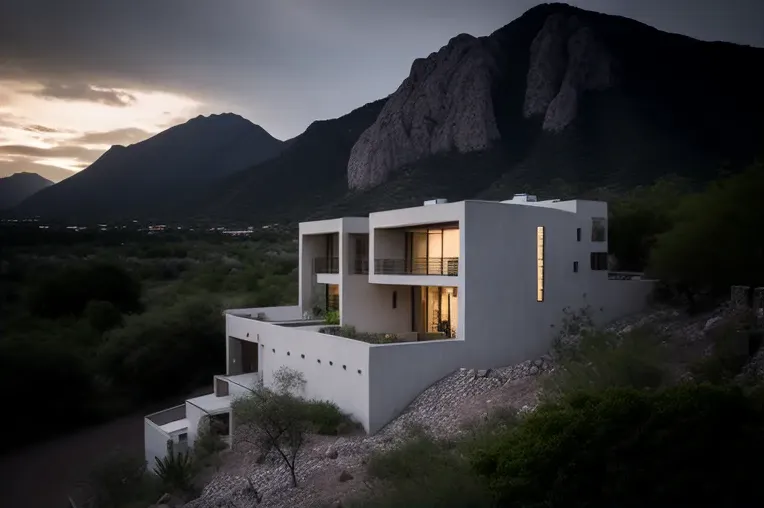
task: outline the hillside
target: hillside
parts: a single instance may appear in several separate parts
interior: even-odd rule
[[[11,208],[35,193],[53,184],[54,183],[35,173],[27,173],[23,172],[14,174],[8,177],[0,178],[0,210]]]
[[[90,166],[77,174],[23,202],[15,211],[21,215],[32,215],[77,221],[87,221],[138,216],[164,216],[171,207],[184,203],[211,182],[275,156],[280,152],[282,143],[260,127],[237,115],[223,114],[205,117],[200,116],[162,132],[142,142],[125,147],[113,146]]]

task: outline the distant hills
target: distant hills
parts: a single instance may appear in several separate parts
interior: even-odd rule
[[[91,218],[133,214],[181,219],[239,220],[251,223],[286,222],[414,205],[430,197],[495,199],[530,190],[543,196],[578,195],[598,187],[626,189],[672,173],[700,183],[716,177],[722,169],[734,171],[751,162],[764,146],[764,50],[725,43],[710,43],[660,31],[630,19],[591,12],[561,4],[543,4],[532,9],[486,38],[458,35],[439,51],[413,62],[410,74],[388,98],[376,101],[337,119],[317,122],[286,145],[236,115],[193,120],[131,147],[111,150],[85,171],[33,196],[16,209],[16,213]]]
[[[284,144],[270,135],[262,128],[235,114],[200,116],[166,130],[144,141],[128,146],[113,146],[91,165],[78,173],[24,201],[14,212],[20,215],[31,215],[80,221],[113,219],[137,216],[164,216],[171,210],[191,201],[213,181],[222,179],[238,170],[258,164],[279,154]]]
[[[0,210],[11,208],[15,206],[31,195],[53,184],[54,183],[35,173],[22,172],[6,177],[0,178]]]

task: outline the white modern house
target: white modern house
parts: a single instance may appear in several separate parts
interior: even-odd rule
[[[641,309],[654,284],[638,275],[608,272],[607,203],[591,201],[537,201],[534,196],[520,195],[502,202],[431,200],[422,206],[374,213],[366,217],[350,217],[299,224],[299,301],[296,306],[226,310],[227,374],[215,377],[213,394],[187,400],[187,404],[145,417],[146,458],[153,465],[153,457],[165,455],[167,440],[193,443],[202,416],[217,418],[231,431],[230,405],[232,398],[246,392],[259,378],[269,386],[276,370],[285,365],[305,374],[305,397],[332,400],[373,434],[394,418],[423,390],[460,367],[483,369],[509,365],[535,358],[548,351],[564,316],[563,309],[590,306],[597,321],[606,322]],[[341,327],[328,328],[321,316],[327,310],[338,311]]]

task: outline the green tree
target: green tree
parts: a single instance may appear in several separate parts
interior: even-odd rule
[[[760,163],[742,173],[712,184],[704,191],[684,198],[677,208],[673,218],[673,227],[659,236],[650,257],[649,268],[651,273],[674,286],[692,300],[693,295],[701,291],[722,294],[729,291],[729,285],[764,286],[764,237],[761,233],[761,226],[764,222],[764,206],[761,201],[764,194],[764,169]]]
[[[251,393],[234,401],[232,405],[234,417],[240,425],[248,426],[252,431],[253,436],[246,441],[265,454],[275,451],[281,458],[289,471],[293,487],[298,486],[295,471],[298,454],[305,441],[306,435],[312,425],[309,404],[298,396],[297,392],[303,388],[305,380],[301,373],[283,367],[274,374],[274,389],[268,388],[261,384],[255,387]]]

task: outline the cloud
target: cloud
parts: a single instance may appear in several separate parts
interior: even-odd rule
[[[0,177],[4,177],[21,172],[29,172],[36,173],[45,178],[54,182],[59,182],[77,173],[58,167],[45,164],[35,163],[26,158],[18,159],[13,159],[0,159]]]
[[[43,85],[41,89],[29,93],[38,97],[49,99],[56,99],[92,102],[113,106],[122,107],[127,106],[135,102],[136,97],[122,90],[110,88],[102,88],[87,84],[81,83],[69,84],[68,83],[47,83]]]
[[[153,134],[143,129],[131,127],[101,132],[89,132],[75,138],[69,140],[68,142],[72,143],[90,145],[126,145],[139,142],[151,136]]]
[[[104,150],[93,150],[81,146],[69,145],[57,146],[49,148],[44,148],[25,145],[0,145],[0,155],[4,155],[51,159],[56,158],[68,158],[88,161],[93,160],[101,154]]]
[[[57,133],[62,131],[53,128],[47,127],[40,125],[29,125],[23,127],[23,129],[30,132],[41,133]]]

